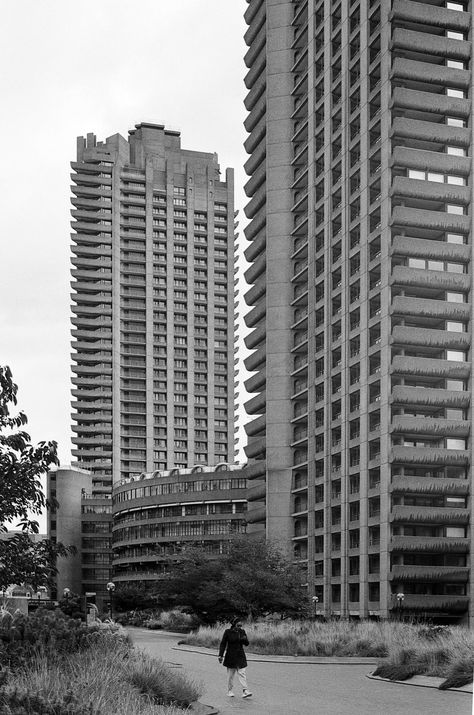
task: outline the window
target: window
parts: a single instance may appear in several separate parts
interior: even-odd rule
[[[465,127],[466,125],[465,120],[458,118],[450,117],[446,117],[446,124],[449,126],[461,127]]]
[[[464,215],[465,211],[463,206],[458,205],[454,204],[446,204],[446,209],[447,213],[459,215]]]
[[[450,30],[446,30],[446,37],[449,39],[461,40],[461,41],[465,39],[464,34],[464,33],[454,31]]]
[[[465,67],[464,63],[460,61],[452,60],[448,59],[447,62],[447,67],[451,68],[460,69],[462,70],[466,68]],[[455,95],[449,95],[448,93],[448,96],[457,96]],[[449,88],[448,91],[449,93]]]
[[[448,350],[446,353],[446,359],[448,360],[460,362],[465,362],[466,360],[466,355],[464,351]]]
[[[465,450],[466,448],[466,443],[464,439],[460,439],[448,438],[446,440],[446,448],[448,449],[461,450]]]
[[[450,155],[461,156],[466,156],[466,151],[464,148],[452,146],[447,146],[446,149],[446,153]]]
[[[446,94],[448,97],[459,98],[465,98],[465,92],[462,90],[451,88],[447,88],[446,90]],[[455,63],[457,64],[461,64],[462,66],[462,63]]]
[[[459,244],[461,245],[465,243],[464,235],[460,234],[448,233],[446,235],[446,242],[451,243]]]

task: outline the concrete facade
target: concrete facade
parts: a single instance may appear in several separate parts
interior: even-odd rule
[[[240,465],[220,464],[214,468],[198,466],[191,469],[179,469],[144,474],[138,481],[131,478],[114,487],[113,494],[113,580],[117,583],[156,580],[169,569],[169,557],[187,545],[198,546],[209,553],[222,553],[226,543],[235,535],[246,531],[245,515],[247,510],[245,473]]]
[[[232,169],[222,178],[216,154],[181,149],[180,134],[161,125],[141,123],[124,138],[117,134],[100,143],[92,133],[77,139],[77,159],[72,164],[72,290],[73,453],[76,465],[92,471],[91,497],[110,496],[113,483],[158,470],[233,461],[234,453],[233,291],[234,209]],[[103,576],[92,590],[102,590],[110,576],[103,561],[95,567]]]
[[[91,473],[86,470],[70,467],[61,467],[48,472],[46,485],[48,500],[56,499],[58,505],[57,509],[48,509],[47,519],[48,537],[66,545],[75,547],[76,553],[65,558],[59,558],[57,564],[58,572],[56,582],[56,591],[60,598],[64,589],[69,588],[73,593],[83,594],[82,580],[82,523],[81,500],[84,493],[90,492],[92,484]]]
[[[254,350],[245,365],[253,373],[245,385],[254,396],[246,403],[248,415],[249,528],[281,542],[301,566],[302,580],[325,614],[388,617],[401,606],[408,614],[465,621],[472,607],[471,403],[472,239],[471,119],[472,107],[472,20],[470,2],[362,0],[335,2],[328,0],[250,0],[246,14],[248,139],[246,228],[249,290],[245,298],[249,306],[247,347]]]

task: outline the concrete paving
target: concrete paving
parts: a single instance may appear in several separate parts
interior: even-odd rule
[[[131,628],[129,632],[135,645],[152,655],[161,658],[173,667],[184,671],[189,677],[203,684],[203,694],[200,699],[203,703],[215,706],[221,715],[243,712],[250,715],[382,715],[472,715],[472,696],[468,693],[439,691],[431,688],[411,687],[400,684],[369,679],[365,676],[374,668],[370,663],[353,665],[330,662],[319,663],[303,662],[297,657],[294,662],[250,661],[247,671],[249,686],[253,693],[252,698],[242,700],[237,678],[234,689],[236,698],[228,698],[226,692],[226,670],[218,663],[217,658],[197,652],[176,648],[178,641],[184,636],[143,629]]]

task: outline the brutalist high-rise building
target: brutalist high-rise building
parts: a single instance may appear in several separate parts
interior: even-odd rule
[[[386,617],[395,610],[438,618],[466,619],[470,609],[472,424],[471,337],[472,305],[472,25],[471,2],[440,0],[300,0],[250,0],[247,11],[247,143],[247,217],[249,303],[247,346],[254,350],[245,365],[254,373],[246,385],[254,395],[247,403],[251,487],[248,519],[256,530],[265,528],[268,537],[282,540],[300,565],[318,613]]]
[[[233,462],[234,363],[233,346],[234,234],[233,173],[230,169],[222,179],[216,154],[181,149],[179,133],[155,124],[141,123],[124,138],[119,133],[99,143],[93,134],[78,138],[77,159],[73,164],[72,304],[73,318],[73,454],[77,465],[92,472],[92,495],[111,494],[112,482],[164,469]]]

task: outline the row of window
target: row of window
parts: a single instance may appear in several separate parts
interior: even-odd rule
[[[139,539],[176,537],[185,536],[209,536],[222,534],[245,533],[246,529],[246,521],[239,519],[229,519],[225,520],[201,521],[194,521],[177,523],[149,524],[138,526],[120,528],[115,531],[113,535],[114,542],[134,540]]]
[[[114,495],[113,500],[114,504],[136,499],[171,494],[178,494],[196,492],[200,492],[235,489],[246,489],[246,478],[232,478],[230,479],[216,479],[158,484],[125,490]]]

